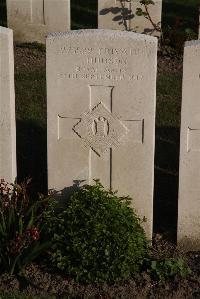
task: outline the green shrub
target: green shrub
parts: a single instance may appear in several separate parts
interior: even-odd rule
[[[129,206],[130,198],[119,198],[115,192],[105,190],[97,180],[94,186],[85,186],[81,188],[76,192],[66,201],[66,205],[63,211],[56,215],[53,208],[51,212],[46,213],[46,225],[49,238],[51,235],[53,247],[52,246],[51,262],[55,266],[78,281],[87,282],[114,282],[119,280],[128,278],[139,270],[147,253],[147,241],[143,230],[140,224],[140,221],[133,211]]]
[[[40,233],[43,225],[42,220],[43,213],[49,200],[48,198],[40,198],[33,202],[30,201],[27,191],[27,186],[29,181],[20,185],[16,184],[9,184],[2,179],[0,181],[0,270],[11,274],[22,269],[22,267],[28,264],[41,254],[41,252],[47,248],[48,244],[41,241]]]
[[[187,277],[190,273],[191,275],[191,271],[184,259],[180,257],[175,258],[171,257],[173,258],[166,258],[162,260],[156,260],[150,261],[150,266],[149,273],[156,279],[162,281],[166,279],[172,278],[176,276],[180,276],[183,278]]]

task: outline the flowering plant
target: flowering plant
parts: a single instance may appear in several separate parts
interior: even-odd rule
[[[30,179],[21,184],[10,184],[1,179],[0,182],[0,268],[11,274],[20,269],[29,263],[39,255],[44,250],[50,245],[41,241],[41,232],[43,228],[42,222],[44,210],[45,212],[49,198],[41,196],[37,200],[32,202],[29,197],[27,192],[27,188],[30,182]]]

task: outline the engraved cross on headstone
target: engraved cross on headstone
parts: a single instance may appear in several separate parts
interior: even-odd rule
[[[58,140],[79,138],[82,144],[88,148],[90,153],[90,160],[89,164],[92,165],[91,160],[96,160],[95,164],[99,163],[103,163],[109,159],[112,159],[112,150],[120,146],[123,146],[123,142],[128,142],[143,143],[143,129],[144,123],[143,119],[128,119],[124,118],[122,119],[113,113],[112,109],[113,105],[113,99],[112,97],[114,86],[103,86],[89,85],[90,93],[90,104],[87,111],[83,113],[81,117],[73,118],[62,115],[58,115]],[[89,169],[89,182],[92,182],[92,178],[91,169]],[[111,171],[111,169],[107,169],[107,173]]]
[[[42,0],[42,10],[43,22],[44,26],[46,24],[45,19],[45,0]]]
[[[200,129],[198,128],[194,128],[194,127],[192,128],[188,127],[187,138],[187,152],[200,152]]]
[[[45,12],[46,0],[41,0],[37,1],[33,0],[30,0],[31,17],[31,23],[35,24],[39,24],[37,23],[44,25],[46,24],[45,17]]]

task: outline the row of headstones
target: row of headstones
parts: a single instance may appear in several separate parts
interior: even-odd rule
[[[71,18],[70,17],[70,0],[19,0],[7,0],[7,15],[8,27],[14,30],[14,40],[18,42],[35,42],[35,41],[43,43],[45,42],[45,36],[50,32],[64,32],[70,29]],[[143,8],[138,0],[98,0],[98,29],[110,29],[131,30],[140,33],[144,33],[156,36],[160,35],[159,31],[155,30],[155,24],[158,28],[161,23],[162,0],[154,0],[156,5],[150,5],[149,12],[154,24],[154,27],[149,20],[143,16],[137,16],[136,13],[137,8]]]
[[[132,204],[139,216],[147,218],[144,227],[148,237],[152,237],[154,170],[155,123],[156,91],[157,51],[157,38],[135,33],[112,30],[84,30],[50,34],[47,40],[47,67],[48,171],[48,181],[49,189],[63,190],[67,192],[71,187],[81,183],[92,183],[94,179],[100,179],[103,185],[109,188],[118,189],[120,194],[129,194],[133,199]],[[186,43],[184,59],[183,95],[182,112],[179,197],[178,224],[178,243],[188,249],[200,249],[200,107],[199,103],[200,89],[200,41],[194,41]],[[0,132],[0,175],[9,181],[13,181],[16,175],[15,124],[13,49],[12,30],[0,27],[0,117],[1,121]]]

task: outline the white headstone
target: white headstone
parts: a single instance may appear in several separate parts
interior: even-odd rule
[[[178,218],[178,242],[180,246],[189,250],[196,249],[200,250],[200,40],[192,41],[186,43],[184,54],[183,88],[182,103],[181,128],[180,160],[179,189]]]
[[[78,181],[92,184],[94,179],[99,179],[105,187],[118,190],[120,195],[130,195],[133,199],[133,205],[141,218],[146,217],[147,221],[143,224],[149,239],[152,235],[153,202],[155,115],[156,93],[157,38],[128,32],[107,30],[82,30],[61,34],[50,35],[47,40],[48,132],[48,179],[49,189],[59,190],[71,186]]]
[[[53,32],[64,32],[70,29],[70,0],[7,0],[7,13],[8,27],[14,30],[14,40],[18,42],[35,42],[45,43],[45,39],[48,33]]]
[[[15,104],[14,81],[14,68],[13,45],[13,34],[12,30],[0,26],[0,178],[4,178],[7,182],[14,182],[16,175],[16,136],[15,113]]]
[[[156,30],[152,23],[156,25],[159,28],[161,28],[162,4],[162,0],[154,0],[154,5],[152,4],[148,5],[148,9],[149,17],[151,21],[146,18],[148,17],[140,16],[136,15],[137,8],[139,8],[146,12],[144,5],[141,5],[139,0],[98,0],[98,28],[103,29],[113,29],[133,31],[139,33],[143,33],[158,37],[160,36],[160,32]]]

